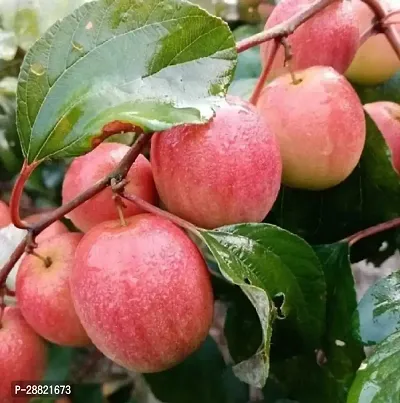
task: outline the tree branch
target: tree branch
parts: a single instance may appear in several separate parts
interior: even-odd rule
[[[360,231],[344,239],[343,242],[347,242],[351,246],[357,242],[363,239],[376,234],[395,228],[400,227],[400,217],[395,219],[391,220],[377,225]]]
[[[287,20],[269,29],[238,42],[236,46],[237,53],[239,53],[272,39],[285,37],[291,34],[302,24],[319,12],[337,0],[317,0],[311,4],[308,8],[299,12]]]
[[[111,181],[114,177],[117,181],[121,181],[127,174],[130,168],[147,143],[148,143],[152,135],[151,133],[141,133],[135,143],[121,161],[114,171],[109,174],[85,191],[80,194],[74,199],[58,208],[47,215],[40,221],[29,228],[29,233],[21,242],[17,247],[7,262],[0,271],[0,290],[4,284],[8,275],[25,251],[32,239],[53,223],[63,217],[71,211],[100,192],[111,184]]]
[[[395,26],[389,24],[387,25],[385,24],[386,20],[389,16],[394,14],[393,11],[389,13],[387,11],[379,0],[361,0],[368,5],[375,14],[379,22],[380,28],[380,32],[384,33],[386,36],[393,49],[399,58],[400,60],[400,35],[397,30]]]

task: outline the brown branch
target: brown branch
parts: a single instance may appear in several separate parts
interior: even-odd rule
[[[395,26],[389,24],[385,24],[386,20],[389,15],[393,15],[393,12],[388,13],[385,9],[380,0],[361,0],[368,5],[375,14],[380,26],[379,31],[385,34],[387,38],[393,49],[399,58],[400,60],[400,35],[397,30]]]
[[[287,20],[269,29],[238,42],[236,46],[237,53],[240,53],[248,49],[275,38],[281,38],[286,37],[291,34],[302,24],[319,12],[337,0],[317,0],[305,9],[299,12]]]
[[[119,193],[122,198],[132,202],[145,211],[162,217],[187,230],[199,236],[201,228],[199,228],[187,221],[170,213],[155,206],[142,199],[134,194],[127,194],[124,190],[120,190]]]
[[[363,239],[376,234],[395,228],[400,227],[400,217],[395,219],[391,220],[377,225],[360,231],[344,239],[343,242],[347,242],[351,246],[357,242]]]
[[[269,53],[268,58],[264,66],[261,74],[254,89],[249,101],[254,105],[256,105],[263,89],[268,76],[272,68],[273,63],[276,55],[279,48],[279,44],[278,40],[274,40],[274,43]]]
[[[130,168],[142,150],[149,141],[151,137],[152,133],[143,133],[138,136],[138,139],[121,161],[114,171],[109,174],[85,191],[80,194],[74,199],[58,208],[54,210],[43,219],[29,228],[29,234],[21,241],[5,265],[0,269],[0,290],[14,266],[25,251],[30,242],[41,232],[53,223],[63,217],[71,211],[103,190],[110,185],[112,179],[114,178],[118,181],[122,180],[127,174]]]

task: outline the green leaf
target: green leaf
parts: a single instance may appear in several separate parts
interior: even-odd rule
[[[398,403],[400,394],[399,370],[400,354],[400,331],[385,339],[382,343],[378,345],[374,353],[360,366],[348,396],[347,403]]]
[[[254,47],[249,49],[245,52],[240,53],[238,56],[238,62],[234,78],[236,80],[252,78],[258,78],[260,75],[262,70],[260,52],[259,47]],[[234,36],[236,41],[249,37],[262,31],[262,27],[255,25],[242,25],[233,31]]]
[[[40,40],[35,43],[26,55],[19,78],[17,120],[21,143],[28,163],[50,157],[57,158],[77,156],[92,150],[94,140],[104,139],[106,125],[115,121],[124,123],[124,128],[138,125],[146,131],[159,131],[184,123],[203,123],[212,117],[215,109],[222,104],[236,64],[235,42],[227,24],[197,6],[183,0],[101,0],[85,4],[60,22],[55,23]]]
[[[296,356],[283,361],[272,364],[271,369],[273,379],[269,381],[263,390],[264,394],[265,403],[273,403],[284,402],[283,398],[290,399],[289,402],[308,403],[346,403],[346,393],[326,366],[319,366],[316,362],[315,356]]]
[[[249,398],[248,393],[248,387],[233,376],[232,371],[227,367],[215,341],[209,336],[199,349],[179,365],[167,371],[151,374],[143,374],[146,380],[156,398],[166,403],[247,403]]]
[[[357,92],[363,104],[381,101],[389,101],[397,103],[400,103],[400,94],[399,90],[400,86],[400,71],[391,78],[385,82],[381,84],[374,86],[365,86],[353,84],[353,86]]]
[[[77,350],[69,347],[63,347],[53,344],[49,344],[47,369],[45,374],[44,381],[55,381],[64,382],[68,378],[73,360],[75,356],[76,351]]]
[[[379,343],[395,332],[400,331],[400,272],[395,272],[388,276],[379,280],[369,288],[359,303],[357,310],[353,317],[353,328],[356,335],[361,340],[363,344],[368,345]]]
[[[268,220],[304,238],[311,243],[331,243],[342,239],[360,230],[396,217],[400,215],[400,177],[393,168],[390,158],[390,153],[385,141],[373,121],[367,115],[367,137],[365,147],[359,164],[350,177],[341,184],[333,188],[323,191],[308,191],[282,187],[279,197]],[[370,249],[365,247],[364,254]]]
[[[93,383],[94,384],[79,384],[73,386],[71,400],[75,403],[98,403],[103,402],[104,399],[102,391],[102,385]]]
[[[326,366],[344,390],[348,390],[355,373],[364,357],[362,346],[352,333],[351,322],[353,314],[357,307],[357,301],[354,280],[351,269],[349,258],[349,247],[347,243],[338,243],[336,244],[315,246],[314,249],[321,260],[325,275],[327,286],[327,310],[326,321],[327,325],[324,340],[323,350],[327,360]]]
[[[257,313],[262,330],[262,344],[251,354],[239,346],[234,348],[236,357],[249,356],[233,368],[235,373],[241,380],[257,387],[262,387],[267,379],[269,367],[269,349],[271,334],[271,324],[277,314],[271,310],[271,299],[280,296],[284,299],[279,313],[288,320],[298,332],[305,345],[312,349],[319,345],[323,327],[324,316],[325,286],[322,272],[318,260],[310,247],[299,238],[283,230],[267,224],[241,224],[239,225],[223,227],[213,231],[201,231],[201,235],[217,262],[223,276],[232,283],[239,286],[252,303]],[[229,343],[231,347],[238,344],[232,339]]]

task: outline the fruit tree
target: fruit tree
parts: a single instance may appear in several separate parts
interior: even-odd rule
[[[396,0],[320,0],[240,1],[239,7],[254,25],[232,23],[188,0],[156,0],[38,1],[34,3],[5,0],[0,6],[0,310],[0,403],[37,402],[91,402],[134,403],[154,401],[170,403],[400,403],[400,270],[379,277],[362,296],[351,264],[363,261],[378,266],[400,248],[400,2]]]

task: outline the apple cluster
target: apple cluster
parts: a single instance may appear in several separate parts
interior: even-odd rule
[[[374,16],[361,0],[335,2],[300,26],[288,39],[293,55],[288,65],[283,47],[279,49],[266,83],[255,105],[238,97],[228,96],[224,104],[207,124],[186,124],[153,134],[149,160],[141,154],[127,173],[125,191],[154,205],[160,204],[171,213],[201,228],[212,229],[225,225],[248,222],[262,222],[274,205],[282,184],[290,187],[317,191],[337,186],[349,176],[360,161],[366,138],[365,111],[374,120],[382,132],[392,153],[393,166],[400,171],[400,106],[386,101],[363,106],[347,78],[363,84],[383,82],[400,68],[399,61],[382,34],[371,38],[360,46],[360,37]],[[127,369],[145,373],[164,371],[176,365],[197,349],[207,336],[213,320],[213,293],[207,265],[198,247],[184,231],[166,218],[144,211],[136,205],[117,200],[111,188],[107,188],[69,213],[68,217],[78,231],[70,232],[62,222],[55,222],[37,237],[37,248],[24,256],[17,274],[15,290],[17,305],[4,308],[0,328],[0,402],[10,403],[10,383],[14,380],[41,380],[46,367],[45,340],[61,345],[79,347],[93,344],[106,356]],[[102,143],[88,154],[74,159],[65,176],[62,192],[63,203],[67,203],[114,169],[130,149],[127,145],[115,143]],[[312,0],[283,0],[274,9],[266,25],[268,29],[286,20],[310,4]],[[0,201],[0,228],[11,224],[8,206]],[[268,42],[260,46],[264,63],[268,58],[273,44]],[[25,219],[32,224],[42,217],[33,216]]]

